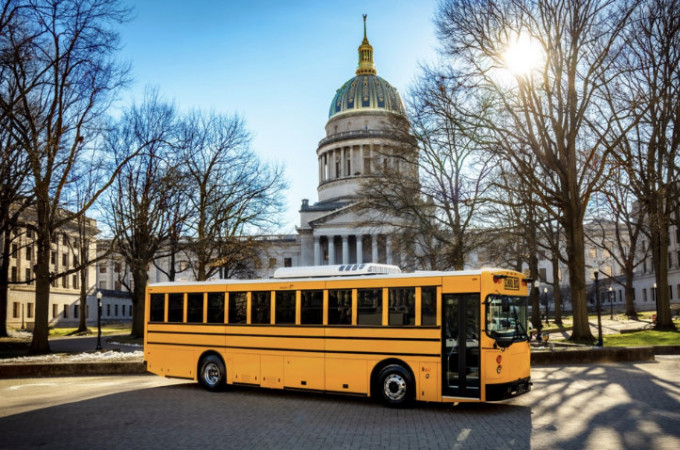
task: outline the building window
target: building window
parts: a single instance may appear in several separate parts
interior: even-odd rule
[[[59,313],[58,312],[58,306],[57,304],[53,304],[52,307],[52,318],[57,318]]]
[[[114,266],[114,269],[115,273],[120,273],[121,271],[121,264],[120,262],[116,262]]]
[[[669,300],[673,300],[673,294],[672,285],[669,285]]]
[[[74,289],[78,289],[78,275],[76,274],[75,273],[72,277],[72,284]]]
[[[119,291],[122,290],[121,287],[122,286],[120,280],[116,280],[115,283],[115,290]]]
[[[27,306],[27,317],[29,318],[33,318],[34,314],[33,309],[34,311],[34,304],[32,303],[28,303]]]
[[[53,265],[57,264],[56,263],[56,253],[53,251],[51,251],[50,254],[50,263]]]
[[[68,246],[69,242],[69,239],[67,234],[65,232],[63,235],[63,244],[64,246]]]
[[[546,282],[547,282],[547,273],[546,268],[539,268],[539,277],[541,281]]]
[[[107,272],[106,267],[107,266],[103,264],[99,266],[99,273],[104,274]]]
[[[18,302],[13,302],[13,307],[12,309],[13,313],[12,315],[14,319],[19,318],[20,310],[20,303]]]
[[[27,261],[31,261],[32,259],[32,245],[31,247],[30,245],[26,247],[26,259]]]
[[[63,254],[62,255],[62,266],[64,267],[68,267],[68,255],[69,254],[65,253]]]
[[[642,289],[642,293],[643,301],[646,302],[647,302],[647,292],[645,288]]]
[[[28,283],[32,282],[31,281],[31,269],[25,269],[25,281]]]
[[[74,305],[74,318],[79,318],[79,305]]]
[[[292,258],[284,258],[284,267],[292,267]]]
[[[603,248],[602,253],[603,258],[610,258],[610,253],[608,249],[604,249]]]
[[[17,244],[12,244],[11,250],[12,248],[11,257],[15,259],[17,258],[18,248]]]
[[[269,258],[269,268],[271,269],[276,268],[277,262],[276,258]]]
[[[63,316],[64,318],[68,318],[68,305],[64,305],[63,308]]]
[[[106,311],[106,317],[111,316],[111,305],[109,304],[105,305],[107,306]]]
[[[12,267],[11,270],[11,281],[14,283],[18,282],[18,272],[17,267]]]
[[[28,239],[32,239],[33,238],[33,234],[32,230],[28,229],[26,231],[26,236]]]
[[[106,290],[107,288],[107,284],[105,280],[101,280],[100,282],[99,280],[99,288],[102,290]]]
[[[117,317],[118,317],[119,307],[119,305],[117,304],[115,305],[114,306],[114,316]]]
[[[61,280],[62,280],[62,288],[68,288],[68,280],[66,276],[63,276]]]

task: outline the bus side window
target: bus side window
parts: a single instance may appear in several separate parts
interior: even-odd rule
[[[189,293],[187,296],[187,323],[203,323],[203,305],[204,293]]]
[[[323,322],[323,291],[318,290],[316,291],[301,291],[301,325],[321,325]]]
[[[352,325],[352,293],[351,289],[343,289],[341,290],[329,290],[328,293],[329,296],[328,325]]]
[[[358,289],[357,294],[357,323],[360,325],[382,325],[382,313],[383,309],[382,304],[382,289]]]
[[[251,309],[251,324],[271,324],[271,291],[256,291],[252,292]]]
[[[295,324],[296,295],[295,291],[276,291],[275,308],[275,324]]]
[[[184,304],[184,294],[173,293],[168,295],[168,322],[172,322],[179,323],[183,322]]]
[[[436,292],[436,287],[423,287],[421,290],[421,324],[424,326],[432,326],[436,325]]]
[[[407,288],[389,288],[389,308],[388,323],[390,326],[409,325],[415,325],[415,287],[411,287]]]
[[[152,322],[163,322],[164,320],[165,298],[165,294],[151,294],[150,299],[150,315],[149,320]]]
[[[247,296],[246,292],[233,292],[229,294],[229,324],[245,324],[247,320]]]
[[[225,307],[225,294],[222,292],[209,292],[208,295],[208,307],[207,322],[210,323],[224,323]]]

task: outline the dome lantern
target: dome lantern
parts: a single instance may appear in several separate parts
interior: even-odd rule
[[[364,29],[364,34],[362,43],[358,48],[358,52],[359,60],[356,75],[378,75],[373,60],[373,48],[370,44],[367,38],[366,27],[366,21],[367,15],[363,13]]]

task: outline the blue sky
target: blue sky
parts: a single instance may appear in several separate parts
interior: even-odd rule
[[[182,111],[194,108],[242,116],[253,135],[253,148],[263,159],[283,165],[290,188],[285,194],[288,207],[280,232],[292,232],[299,223],[298,211],[303,198],[316,202],[317,173],[316,150],[318,142],[324,137],[329,106],[337,88],[354,75],[357,63],[357,49],[363,37],[362,13],[368,14],[368,38],[374,49],[374,59],[379,74],[398,89],[404,99],[418,72],[419,65],[435,59],[436,42],[432,20],[437,2],[433,0],[423,1],[356,0],[344,1],[265,1],[150,0],[135,2],[134,19],[121,28],[122,49],[121,57],[131,62],[134,82],[122,102],[139,101],[146,86],[157,87],[163,97],[173,100]]]

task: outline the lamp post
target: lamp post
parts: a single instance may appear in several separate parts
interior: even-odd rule
[[[657,284],[656,281],[653,285],[653,294],[655,305],[655,313],[656,311],[655,319],[655,323],[657,319],[658,321],[658,303],[657,288]]]
[[[610,303],[610,320],[613,320],[613,290],[612,286],[609,286],[608,290]]]
[[[546,287],[544,287],[544,302],[546,309],[546,325],[549,325],[549,306],[547,294],[548,292],[548,288]]]
[[[98,351],[102,350],[101,339],[101,313],[102,305],[101,298],[102,300],[102,295],[101,291],[97,291],[96,297],[97,301],[97,319],[98,335],[97,340],[96,351]]]
[[[597,310],[598,330],[598,338],[596,346],[601,347],[603,346],[602,334],[601,315],[601,309],[599,293],[599,286],[598,282],[599,274],[597,269],[594,273],[595,284],[596,306]]]

